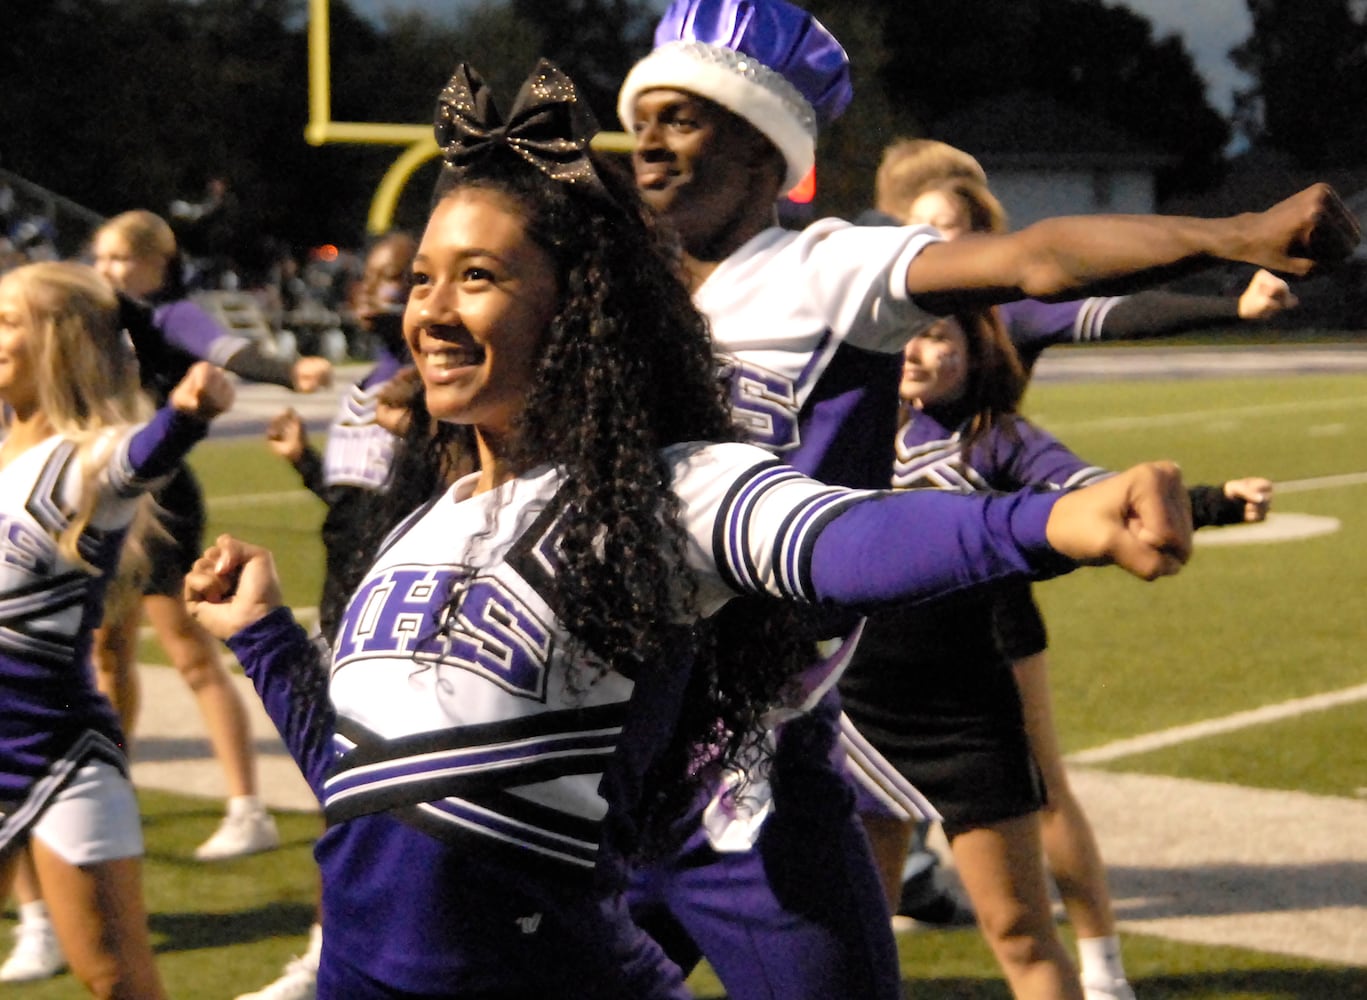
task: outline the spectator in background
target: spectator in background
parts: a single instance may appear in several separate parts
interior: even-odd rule
[[[240,235],[240,215],[238,201],[227,179],[221,176],[213,176],[207,181],[202,198],[197,203],[177,199],[169,205],[169,215],[178,225],[178,234],[190,266],[190,273],[186,277],[187,288],[194,290],[236,289],[239,283],[237,254]]]

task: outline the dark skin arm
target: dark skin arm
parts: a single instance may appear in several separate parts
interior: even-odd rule
[[[907,290],[923,308],[942,314],[1027,297],[1045,299],[1092,294],[1112,294],[1159,282],[1200,269],[1218,260],[1248,263],[1282,273],[1303,277],[1350,254],[1361,238],[1357,222],[1330,186],[1319,183],[1263,211],[1216,219],[1170,216],[1113,215],[1048,218],[1014,233],[966,235],[953,241],[931,245],[918,255],[907,270]]]

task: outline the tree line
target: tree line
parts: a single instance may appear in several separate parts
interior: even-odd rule
[[[198,195],[209,177],[224,176],[234,186],[247,231],[271,234],[291,246],[360,242],[373,187],[398,152],[391,147],[307,146],[307,9],[304,0],[6,0],[0,59],[0,165],[104,214],[144,206],[162,212],[173,199]],[[805,0],[848,48],[854,68],[856,99],[849,113],[823,137],[818,211],[851,215],[867,205],[879,151],[896,136],[927,133],[938,119],[977,102],[1021,90],[1036,91],[1105,121],[1176,161],[1159,179],[1162,194],[1198,189],[1218,182],[1231,133],[1281,149],[1307,168],[1361,158],[1364,128],[1359,111],[1367,84],[1367,17],[1356,0],[1248,0],[1254,32],[1231,56],[1253,79],[1228,122],[1211,106],[1187,48],[1126,8],[1095,0],[862,0]],[[633,62],[648,50],[658,7],[643,0],[495,0],[457,10],[389,12],[379,24],[363,17],[345,0],[331,0],[332,101],[335,121],[429,122],[436,93],[462,58],[477,66],[506,99],[538,55],[549,55],[580,82],[604,128],[616,129],[615,88]],[[397,221],[414,227],[422,217],[431,177],[420,173],[407,191]]]

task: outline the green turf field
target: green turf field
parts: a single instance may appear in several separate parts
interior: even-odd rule
[[[1174,457],[1193,483],[1260,473],[1290,487],[1274,501],[1274,510],[1338,518],[1342,527],[1331,535],[1272,544],[1202,548],[1182,576],[1147,586],[1114,570],[1086,570],[1038,588],[1049,621],[1057,719],[1068,752],[1367,683],[1363,607],[1367,570],[1367,375],[1035,385],[1025,409],[1097,464],[1119,467],[1144,458]],[[307,849],[319,823],[311,813],[282,815],[283,850],[218,866],[197,865],[189,856],[218,820],[220,804],[144,790],[148,845],[146,886],[163,972],[173,996],[215,1000],[260,987],[303,942],[316,879]],[[1361,701],[1109,761],[1106,768],[1355,799],[1367,788]],[[211,500],[211,532],[230,531],[274,548],[291,603],[312,606],[319,591],[321,556],[316,539],[323,507],[298,487],[296,476],[255,440],[209,442],[194,458]],[[1301,1000],[1367,998],[1367,971],[1246,950],[1208,947],[1131,934],[1125,936],[1126,964],[1143,1000],[1214,998]],[[909,997],[1005,998],[994,963],[975,931],[908,934],[899,940]],[[18,999],[84,996],[68,975],[46,983],[4,989]],[[701,997],[723,995],[705,968],[692,979]]]

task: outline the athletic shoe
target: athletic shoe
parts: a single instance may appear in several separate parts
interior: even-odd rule
[[[282,975],[259,991],[240,995],[235,1000],[316,1000],[317,970],[316,959],[310,960],[307,956],[292,958],[285,966]]]
[[[235,816],[230,814],[225,817],[213,835],[195,850],[194,855],[198,861],[224,860],[275,849],[281,844],[275,821],[265,809],[255,809]]]
[[[1101,983],[1091,983],[1086,981],[1082,983],[1085,1000],[1137,1000],[1134,991],[1126,979],[1123,978]]]
[[[276,980],[259,991],[238,996],[235,1000],[316,1000],[317,985],[317,974],[321,951],[321,926],[315,923],[310,929],[309,946],[303,955],[294,957],[285,965],[282,975]]]
[[[54,977],[66,968],[66,962],[51,923],[45,921],[41,923],[18,924],[13,931],[16,941],[11,953],[0,967],[0,982],[10,983],[33,981]]]
[[[970,905],[959,898],[953,889],[933,878],[910,881],[904,884],[896,915],[914,920],[919,923],[942,928],[957,928],[970,927],[976,925],[976,916]]]
[[[947,929],[970,927],[976,925],[976,915],[970,905],[956,897],[953,892],[946,889],[933,899],[920,905],[909,907],[899,907],[899,915],[910,918],[919,923]]]

